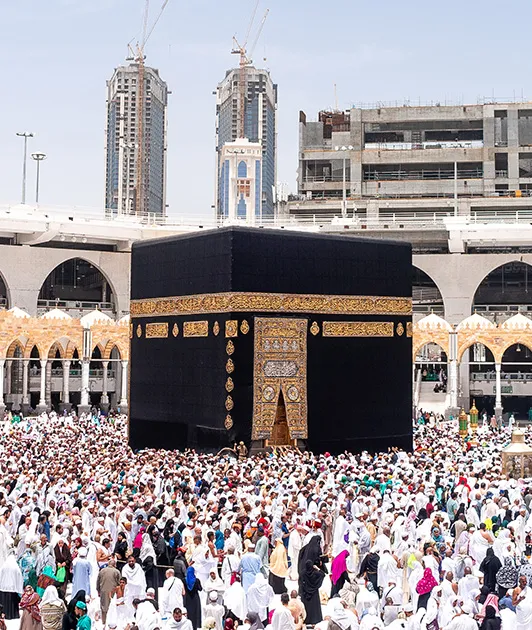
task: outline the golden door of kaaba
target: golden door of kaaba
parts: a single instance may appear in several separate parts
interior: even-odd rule
[[[291,442],[290,439],[290,433],[287,421],[286,412],[286,408],[283,394],[281,389],[279,396],[274,423],[272,428],[271,437],[268,444],[275,446],[289,446]]]
[[[286,445],[308,437],[307,420],[307,333],[308,321],[304,319],[280,318],[264,318],[256,317],[254,325],[254,395],[252,440],[264,440],[273,445]]]

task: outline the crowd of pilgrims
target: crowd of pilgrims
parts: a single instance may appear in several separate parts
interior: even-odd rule
[[[481,426],[476,444],[461,439],[453,422],[415,427],[414,451],[331,455],[291,452],[234,458],[168,450],[132,452],[127,445],[126,420],[122,417],[51,415],[0,424],[0,630],[20,625],[21,630],[115,630],[227,630],[246,629],[299,630],[305,626],[325,630],[532,630],[532,481],[508,479],[501,469],[501,450],[510,440],[509,430]]]

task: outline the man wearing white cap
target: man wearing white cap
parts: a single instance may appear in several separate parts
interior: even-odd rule
[[[80,547],[77,558],[73,561],[73,570],[72,593],[76,593],[83,589],[90,598],[92,596],[91,587],[91,579],[92,569],[91,564],[87,559],[87,549],[84,547]]]
[[[223,605],[218,603],[218,592],[214,590],[211,590],[208,595],[208,597],[203,613],[203,618],[211,617],[215,619],[216,624],[215,626],[216,630],[223,630],[223,619],[225,610]]]
[[[184,586],[181,580],[176,577],[173,569],[168,569],[166,572],[166,579],[161,590],[161,617],[168,619],[172,616],[173,609],[177,608],[183,607]]]
[[[255,580],[255,576],[261,571],[262,563],[260,557],[255,552],[255,546],[252,544],[248,544],[248,552],[243,555],[240,563],[242,579],[242,587],[246,593]]]

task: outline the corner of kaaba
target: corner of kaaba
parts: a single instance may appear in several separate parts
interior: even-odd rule
[[[412,449],[412,347],[411,244],[278,230],[230,227],[188,235],[140,242],[133,244],[131,280],[131,354],[129,440],[132,448],[193,449],[212,452],[242,441],[253,451],[277,447],[291,447],[331,453],[387,450],[391,447]]]

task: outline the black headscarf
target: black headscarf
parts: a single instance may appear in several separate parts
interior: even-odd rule
[[[485,611],[485,616],[479,630],[501,630],[501,619],[496,616],[496,611],[494,607],[488,604]]]
[[[489,588],[485,585],[484,584],[481,588],[480,592],[479,601],[478,599],[479,604],[484,604],[490,592]]]
[[[494,554],[494,550],[490,546],[487,550],[485,558],[480,565],[479,569],[484,575],[484,584],[492,593],[496,587],[496,578],[498,571],[502,568],[502,564],[498,557]]]
[[[74,610],[77,603],[82,601],[82,602],[86,603],[86,591],[82,589],[78,591],[75,595],[70,601],[66,610],[70,613],[74,614]]]
[[[314,564],[308,559],[305,564],[302,572],[300,571],[299,575],[300,595],[303,602],[309,602],[314,596],[322,585],[324,578],[324,573],[320,570],[315,568]]]
[[[298,563],[298,573],[304,572],[307,561],[310,561],[312,565],[318,564],[321,554],[321,537],[317,535],[312,537],[308,543],[301,548]]]
[[[68,604],[66,613],[63,615],[62,624],[62,630],[74,630],[77,625],[77,618],[75,614],[75,608],[77,603],[82,601],[86,603],[86,594],[85,590],[79,590],[72,598]]]

